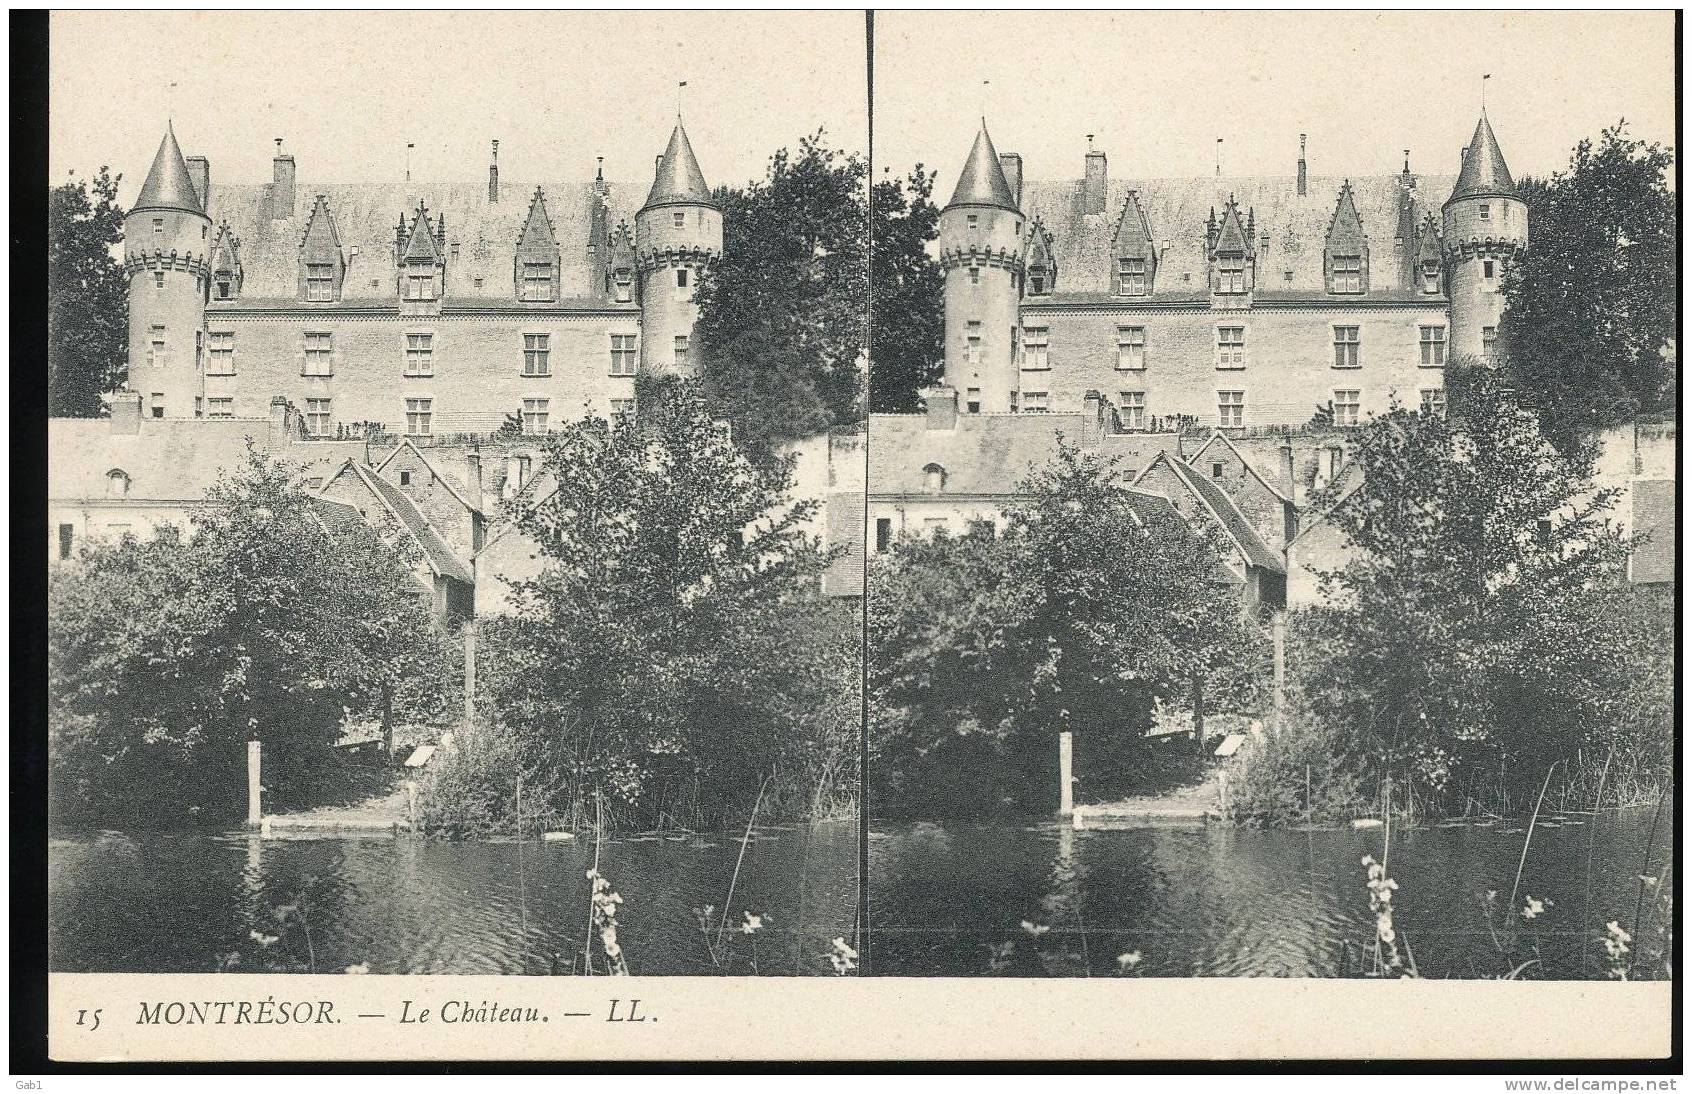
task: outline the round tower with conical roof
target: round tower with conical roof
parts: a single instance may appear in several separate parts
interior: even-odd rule
[[[647,373],[693,374],[700,354],[693,331],[699,314],[694,298],[699,276],[723,251],[723,217],[710,191],[679,118],[665,151],[658,161],[654,183],[636,218],[636,258],[641,284],[641,369]]]
[[[128,281],[129,325],[129,388],[142,395],[145,415],[157,417],[192,417],[201,391],[200,359],[204,340],[204,312],[210,281],[211,225],[170,125],[167,129],[137,199],[124,221],[124,266]]]
[[[952,196],[939,217],[940,262],[944,273],[945,346],[944,373],[946,384],[955,390],[962,409],[991,413],[1011,412],[1019,389],[1016,356],[1019,288],[1023,272],[1023,219],[983,120]]]
[[[1506,269],[1520,254],[1528,242],[1528,211],[1517,190],[1484,110],[1464,154],[1458,179],[1442,210],[1442,242],[1450,303],[1451,326],[1448,357],[1487,360],[1498,350],[1497,332],[1505,301],[1502,289]]]

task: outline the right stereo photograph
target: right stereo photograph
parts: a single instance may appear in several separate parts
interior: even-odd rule
[[[865,537],[869,972],[885,976],[1258,977],[1611,980],[1669,979],[1674,917],[1678,221],[1673,13],[876,13],[873,99],[876,242]]]

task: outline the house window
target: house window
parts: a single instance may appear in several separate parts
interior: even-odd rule
[[[1444,366],[1446,359],[1446,330],[1444,326],[1420,326],[1421,365],[1425,367],[1432,366]]]
[[[1218,398],[1219,425],[1224,428],[1233,428],[1242,427],[1244,423],[1245,395],[1244,390],[1219,390]]]
[[[203,397],[199,396],[195,396],[194,403],[194,417],[197,419],[203,418],[204,414],[203,403]]]
[[[208,375],[230,376],[235,374],[235,366],[233,358],[235,341],[235,333],[230,331],[211,331],[209,335],[209,353],[206,371]]]
[[[1423,291],[1427,294],[1437,294],[1440,290],[1440,280],[1438,263],[1433,261],[1424,262],[1422,269]]]
[[[972,365],[980,364],[981,354],[981,325],[979,321],[969,320],[966,324],[965,351],[965,363]]]
[[[1130,430],[1140,430],[1145,428],[1146,416],[1146,393],[1142,391],[1122,391],[1121,396],[1120,415],[1123,428]]]
[[[523,433],[531,435],[544,434],[547,430],[549,400],[545,398],[524,398],[522,405],[522,413]]]
[[[1047,273],[1045,267],[1037,266],[1030,269],[1028,277],[1029,290],[1031,295],[1045,295],[1047,291]]]
[[[632,398],[612,398],[610,402],[611,414],[615,416],[631,415],[635,412],[636,401]]]
[[[407,435],[419,437],[428,436],[432,433],[432,398],[405,398],[406,424]]]
[[[1490,221],[1490,205],[1486,203],[1481,203],[1478,208],[1479,210],[1479,220],[1483,222]]]
[[[924,533],[931,539],[942,537],[949,533],[949,520],[945,517],[930,517],[923,520]]]
[[[675,270],[676,275],[674,297],[674,301],[683,302],[690,300],[689,283],[690,285],[689,270],[686,266]]]
[[[1034,413],[1046,412],[1049,408],[1049,393],[1044,391],[1027,391],[1022,393],[1023,407],[1024,411]]]
[[[330,398],[306,398],[305,403],[305,423],[308,434],[317,437],[329,436],[332,423],[332,402]]]
[[[678,228],[685,227],[685,212],[679,210],[672,212],[672,222],[673,226]]]
[[[414,302],[421,301],[429,301],[434,299],[434,277],[432,273],[414,274],[407,274],[405,281],[405,300]]]
[[[523,354],[522,375],[527,376],[550,376],[550,343],[548,334],[524,334],[523,339]]]
[[[1123,257],[1118,259],[1118,294],[1125,296],[1142,296],[1147,294],[1146,262],[1144,258]]]
[[[107,474],[107,494],[111,497],[124,497],[128,495],[130,484],[129,476],[120,469],[112,469]]]
[[[1221,462],[1212,462],[1212,479],[1219,480],[1224,477],[1224,464]]]
[[[165,327],[161,325],[150,325],[149,355],[153,367],[162,367],[166,364],[167,350],[165,338]]]
[[[1434,416],[1444,417],[1446,408],[1445,391],[1441,388],[1420,389],[1420,405],[1422,413]]]
[[[981,406],[981,389],[977,387],[966,388],[966,413],[980,414]]]
[[[1245,348],[1245,339],[1246,329],[1242,326],[1218,326],[1217,331],[1217,353],[1216,368],[1221,369],[1243,369],[1246,363]]]
[[[1361,410],[1361,392],[1357,389],[1336,389],[1334,393],[1333,406],[1333,421],[1335,425],[1350,426],[1358,424]]]
[[[548,263],[524,263],[520,291],[522,300],[532,302],[552,300],[552,265]]]
[[[164,394],[159,392],[153,392],[151,398],[151,416],[156,419],[161,419],[165,417],[165,411]]]
[[[944,489],[946,476],[944,469],[939,464],[930,464],[924,467],[924,490],[928,493],[939,493]]]
[[[877,518],[875,529],[875,552],[879,554],[887,552],[890,548],[892,536],[892,520],[888,518]]]
[[[1022,338],[1023,358],[1022,369],[1027,370],[1045,370],[1050,368],[1049,359],[1049,327],[1024,327]],[[972,353],[971,359],[972,363],[975,359]]]
[[[1116,368],[1126,370],[1142,370],[1146,367],[1145,354],[1146,329],[1142,326],[1118,326],[1117,333],[1118,356]]]
[[[977,214],[967,214],[967,227],[972,230],[979,229],[979,218]]]
[[[678,368],[685,368],[689,361],[689,336],[685,335],[674,335],[673,357],[674,365]]]
[[[611,339],[611,367],[610,374],[614,376],[632,376],[636,374],[637,366],[637,353],[636,336],[631,334],[612,334]]]
[[[973,266],[969,268],[969,277],[971,286],[979,285],[981,280],[981,272],[979,268]]]
[[[1218,257],[1218,282],[1217,293],[1231,295],[1243,294],[1246,290],[1244,257],[1237,255],[1227,255]]]
[[[304,336],[304,358],[302,375],[326,377],[332,375],[332,363],[333,349],[332,334],[328,332],[306,332]]]
[[[1482,348],[1483,358],[1489,363],[1494,360],[1497,347],[1498,332],[1496,326],[1483,326],[1482,333]]]
[[[306,292],[306,301],[326,302],[334,300],[333,265],[312,263],[307,265]]]
[[[1332,259],[1332,282],[1330,291],[1336,294],[1359,294],[1363,292],[1362,260],[1358,255],[1335,255]]]
[[[230,298],[232,290],[232,276],[226,271],[219,271],[215,279],[215,287],[216,297],[221,300],[226,300]]]
[[[58,525],[58,559],[67,560],[72,557],[74,542],[74,524],[62,523]]]
[[[154,285],[156,290],[162,292],[165,282],[165,275],[163,271],[155,271],[153,274]]]
[[[409,486],[411,483],[411,470],[401,470],[399,473],[399,484],[402,486]]]
[[[631,301],[632,285],[632,274],[627,268],[620,268],[615,271],[613,276],[614,292],[614,298],[616,302],[627,302]]]
[[[432,360],[432,335],[427,333],[407,333],[405,337],[405,375],[409,377],[424,377],[433,375]]]
[[[1360,367],[1360,328],[1356,326],[1335,326],[1333,330],[1334,334],[1334,367],[1344,369]]]
[[[162,237],[164,228],[164,222],[163,218],[153,218],[152,223],[153,233],[155,237]]]
[[[234,401],[232,397],[209,397],[206,401],[207,412],[206,417],[214,419],[226,419],[234,417]]]
[[[1495,264],[1493,260],[1483,260],[1482,266],[1483,268],[1483,279],[1490,282],[1495,279]]]

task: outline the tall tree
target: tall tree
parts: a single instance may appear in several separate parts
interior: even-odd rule
[[[697,291],[705,395],[716,414],[732,423],[737,442],[761,459],[781,442],[861,419],[869,253],[865,162],[860,156],[828,148],[822,130],[801,140],[797,155],[784,148],[772,156],[766,177],[741,189],[720,189],[716,195],[724,214],[724,256],[704,273]]]
[[[48,391],[49,413],[54,416],[94,417],[104,413],[99,394],[115,389],[127,376],[127,279],[112,250],[123,241],[123,211],[116,201],[120,178],[103,166],[93,180],[74,178],[50,189],[48,213],[48,280],[49,300]]]
[[[1362,484],[1334,508],[1333,518],[1353,550],[1344,568],[1321,576],[1328,607],[1317,610],[1314,631],[1326,653],[1312,666],[1309,692],[1316,715],[1343,731],[1379,775],[1412,780],[1426,801],[1496,800],[1500,789],[1518,806],[1554,761],[1601,742],[1607,727],[1616,724],[1626,678],[1622,571],[1628,546],[1607,519],[1615,492],[1592,489],[1588,465],[1559,454],[1498,373],[1481,367],[1450,372],[1450,418],[1397,408],[1368,422],[1354,436]]]
[[[1678,313],[1677,196],[1670,187],[1673,151],[1626,136],[1623,124],[1604,130],[1596,146],[1589,138],[1576,145],[1568,169],[1545,180],[1524,180],[1520,189],[1529,211],[1530,245],[1506,281],[1507,306],[1502,323],[1509,368],[1524,402],[1538,412],[1547,439],[1569,454],[1593,430],[1625,421],[1641,412],[1671,409],[1675,401],[1674,343]]]
[[[877,413],[912,413],[920,408],[919,391],[939,381],[944,347],[943,273],[927,246],[938,238],[939,210],[931,200],[936,173],[917,165],[906,179],[885,178],[874,185],[871,196],[873,246],[871,263],[872,325],[870,380],[870,409]]]

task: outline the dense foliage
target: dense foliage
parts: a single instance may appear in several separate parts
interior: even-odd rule
[[[869,246],[865,164],[861,156],[827,148],[822,131],[801,140],[797,155],[784,148],[772,156],[766,178],[739,189],[720,189],[716,196],[724,215],[724,254],[699,281],[697,337],[702,349],[702,377],[708,404],[717,416],[731,422],[737,442],[759,459],[769,456],[782,442],[862,419],[863,355],[867,342]]]
[[[240,814],[245,806],[245,741],[263,741],[266,789],[281,804],[304,800],[349,720],[429,721],[450,707],[452,645],[434,623],[410,558],[382,531],[355,521],[324,525],[311,498],[290,484],[296,470],[251,452],[245,464],[219,482],[185,529],[164,525],[153,539],[90,543],[79,557],[56,568],[50,578],[48,643],[52,798],[56,821],[171,823],[202,812],[208,819]]]
[[[122,242],[124,212],[116,202],[119,179],[103,166],[93,179],[73,179],[50,189],[48,197],[48,406],[52,416],[94,417],[103,413],[100,393],[112,391],[124,381],[127,373],[127,278],[112,249]]]
[[[871,564],[867,635],[871,794],[879,812],[960,812],[1008,807],[1048,810],[1055,791],[1055,734],[1072,729],[1080,748],[1131,756],[1141,747],[1155,698],[1192,696],[1195,686],[1226,675],[1258,647],[1256,627],[1241,618],[1237,591],[1214,580],[1220,562],[1215,549],[1167,506],[1138,505],[1108,464],[1065,443],[1051,462],[1030,474],[1000,536],[983,529],[961,537],[903,538]]]
[[[511,617],[485,622],[479,673],[486,717],[520,757],[530,808],[578,825],[593,823],[601,807],[608,822],[707,825],[746,815],[766,778],[765,814],[813,815],[854,799],[857,776],[858,652],[855,614],[821,597],[817,580],[828,559],[810,528],[815,501],[788,502],[789,468],[748,461],[710,414],[696,384],[682,383],[642,408],[639,418],[584,419],[546,437],[543,472],[514,504],[513,521],[539,547],[545,566],[535,579],[517,584]],[[469,756],[447,762],[440,777],[477,785],[486,818],[441,799],[438,826],[463,832],[510,825],[517,771]],[[484,777],[451,770],[458,763],[480,763]]]
[[[871,263],[872,338],[870,356],[870,409],[877,413],[909,413],[921,409],[919,392],[939,381],[944,350],[943,272],[928,247],[938,236],[939,210],[932,201],[935,172],[925,172],[919,163],[906,179],[886,178],[874,184],[870,199],[873,240]]]
[[[1568,170],[1545,180],[1523,180],[1521,193],[1528,206],[1531,238],[1526,252],[1510,271],[1502,333],[1510,372],[1526,405],[1537,411],[1547,438],[1562,451],[1571,453],[1589,431],[1629,420],[1640,413],[1673,409],[1676,395],[1675,344],[1679,300],[1677,196],[1672,187],[1673,152],[1658,145],[1629,139],[1620,125],[1604,131],[1599,141],[1583,140],[1574,150]]]

